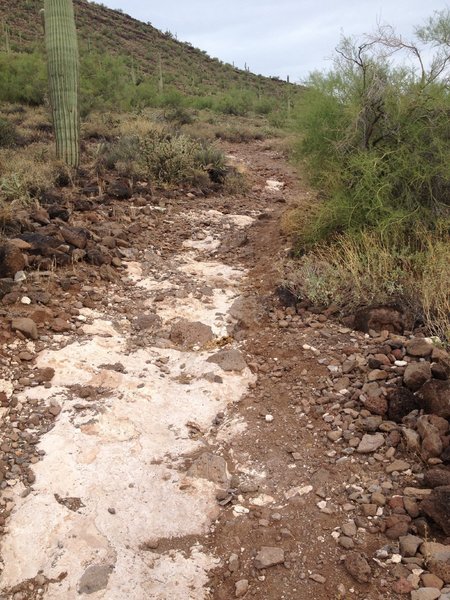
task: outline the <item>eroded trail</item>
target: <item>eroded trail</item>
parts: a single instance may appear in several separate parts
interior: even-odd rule
[[[11,488],[10,500],[16,504],[2,546],[2,589],[27,594],[25,581],[35,582],[33,594],[48,599],[74,598],[88,594],[94,598],[155,598],[200,599],[205,597],[208,572],[222,560],[200,544],[220,511],[216,498],[217,486],[227,489],[230,484],[226,462],[216,450],[246,428],[245,421],[226,417],[227,407],[239,402],[255,379],[232,333],[239,318],[239,298],[248,274],[244,266],[223,263],[221,254],[246,242],[246,230],[266,211],[281,192],[269,182],[264,193],[266,208],[245,209],[241,214],[192,204],[184,210],[154,210],[179,232],[189,228],[194,236],[178,241],[176,252],[163,258],[157,242],[129,256],[125,276],[106,291],[107,301],[97,307],[77,310],[78,332],[76,339],[56,335],[38,355],[35,367],[55,369],[51,387],[37,386],[18,394],[19,403],[33,401],[61,408],[53,428],[39,440],[43,458],[33,468],[37,480],[27,493],[19,482]],[[164,540],[192,539],[188,548],[164,551]],[[222,426],[210,440],[210,430],[214,421]]]
[[[280,231],[280,218],[289,203],[300,203],[307,211],[311,197],[282,156],[267,142],[225,147],[230,159],[247,171],[252,190],[244,197],[203,196],[183,193],[119,202],[74,216],[73,225],[89,225],[101,241],[121,240],[117,270],[77,265],[65,271],[31,277],[22,291],[46,307],[15,301],[13,316],[30,315],[36,322],[37,340],[10,336],[3,349],[5,375],[1,385],[0,529],[2,536],[1,600],[72,600],[87,597],[97,600],[228,600],[245,596],[261,600],[430,598],[448,600],[450,546],[443,536],[449,521],[448,503],[432,501],[448,483],[448,404],[440,403],[441,413],[420,416],[418,399],[406,385],[405,368],[417,374],[434,369],[443,382],[450,372],[450,356],[427,341],[383,332],[364,334],[343,326],[329,313],[292,305],[276,292],[289,244]],[[423,474],[425,461],[440,472]],[[437,450],[430,455],[431,437]]]

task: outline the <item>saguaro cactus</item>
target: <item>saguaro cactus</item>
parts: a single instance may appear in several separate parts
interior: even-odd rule
[[[79,88],[79,59],[77,38],[72,0],[44,0],[44,17],[50,99],[52,110],[56,144],[57,157],[72,167],[78,167],[79,163],[80,145]]]

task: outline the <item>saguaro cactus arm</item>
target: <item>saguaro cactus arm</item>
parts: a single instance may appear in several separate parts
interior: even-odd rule
[[[72,167],[78,167],[79,163],[80,145],[79,88],[79,59],[77,38],[72,0],[44,0],[45,40],[46,45],[50,99],[52,110],[56,144],[57,157]]]

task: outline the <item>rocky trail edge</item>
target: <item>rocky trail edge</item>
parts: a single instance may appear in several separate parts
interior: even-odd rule
[[[449,388],[450,360],[448,354],[425,338],[382,330],[356,331],[335,319],[332,310],[318,311],[292,300],[279,285],[290,242],[280,231],[280,218],[290,203],[310,203],[311,195],[279,151],[268,142],[224,146],[229,160],[248,174],[252,190],[244,197],[205,196],[189,193],[142,198],[142,194],[73,212],[70,225],[95,231],[95,239],[112,250],[115,260],[102,266],[73,262],[56,270],[36,271],[3,295],[0,455],[1,597],[8,600],[149,599],[199,600],[241,597],[276,600],[377,599],[449,600],[450,596],[450,554]]]

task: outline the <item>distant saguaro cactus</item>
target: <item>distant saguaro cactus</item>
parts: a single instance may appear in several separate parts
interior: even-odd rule
[[[79,86],[79,59],[77,38],[72,0],[44,0],[45,41],[46,45],[50,98],[56,142],[57,157],[73,168],[77,168],[79,164],[80,146]]]

